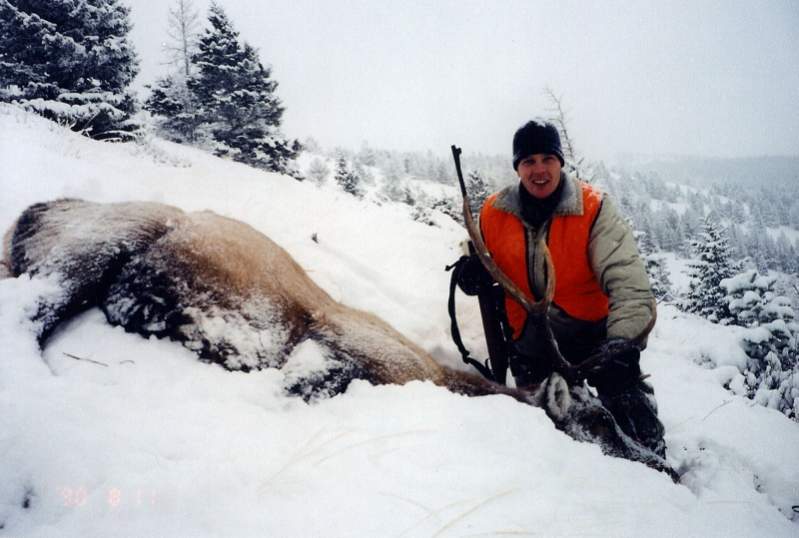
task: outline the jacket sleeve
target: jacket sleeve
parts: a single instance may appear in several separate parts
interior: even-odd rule
[[[604,293],[609,297],[609,314],[607,322],[607,337],[635,338],[643,331],[655,314],[656,303],[650,287],[649,279],[630,227],[621,216],[614,203],[608,196],[604,196],[602,205],[592,228],[589,241],[589,258],[594,272]]]

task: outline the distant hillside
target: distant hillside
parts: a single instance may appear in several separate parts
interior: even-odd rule
[[[746,184],[751,186],[753,182],[757,184],[776,184],[788,182],[795,184],[799,183],[799,156],[773,156],[738,158],[713,158],[681,156],[653,159],[648,159],[632,156],[627,159],[624,167],[633,171],[657,173],[673,182],[697,185],[719,183]]]

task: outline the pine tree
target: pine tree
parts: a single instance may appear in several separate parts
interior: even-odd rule
[[[199,104],[203,130],[208,132],[215,154],[267,170],[290,174],[297,173],[291,162],[301,149],[299,142],[286,140],[279,130],[284,109],[275,93],[277,82],[271,78],[271,69],[262,65],[255,49],[248,44],[240,42],[238,33],[221,7],[212,2],[208,18],[210,25],[198,43],[199,51],[192,59],[198,70],[188,79],[188,86]]]
[[[641,231],[635,231],[634,236],[638,245],[639,251],[644,261],[645,268],[649,279],[652,291],[658,301],[670,301],[673,299],[672,290],[672,284],[665,266],[665,258],[657,255],[655,245],[648,233]]]
[[[406,185],[402,190],[402,201],[403,203],[412,207],[416,205],[416,198],[414,194],[409,185]]]
[[[466,180],[466,186],[470,204],[470,208],[474,216],[478,215],[487,197],[491,194],[487,183],[477,171],[472,170],[468,172]]]
[[[691,245],[699,260],[689,265],[689,274],[692,279],[686,299],[683,306],[687,311],[696,313],[715,323],[729,323],[731,317],[726,299],[726,292],[720,285],[721,280],[732,276],[737,268],[730,258],[730,253],[726,237],[722,228],[715,222],[712,213],[704,219],[703,229],[698,238],[691,241]]]
[[[775,288],[776,277],[759,275],[757,271],[751,270],[721,281],[721,285],[726,292],[733,324],[748,328],[743,338],[743,346],[749,358],[743,373],[746,394],[760,404],[777,409],[795,420],[799,420],[799,326],[796,322],[796,315],[788,298],[777,294]]]
[[[354,196],[360,196],[359,182],[359,178],[353,171],[349,169],[345,156],[340,156],[337,162],[335,180],[342,188],[346,192]]]
[[[0,101],[17,103],[50,119],[70,125],[72,129],[99,139],[129,139],[137,127],[130,117],[135,111],[135,100],[127,89],[138,71],[138,62],[127,35],[131,27],[128,8],[118,0],[36,0],[18,1],[0,0]]]
[[[142,107],[154,116],[156,129],[161,136],[179,143],[194,143],[198,141],[198,128],[202,119],[198,112],[199,106],[193,94],[186,85],[186,79],[179,74],[159,78],[154,86],[150,86],[151,93],[144,103]]]
[[[435,222],[432,218],[432,207],[433,203],[425,193],[422,191],[419,192],[414,206],[411,212],[411,216],[415,221],[420,222],[429,226],[434,226]]]

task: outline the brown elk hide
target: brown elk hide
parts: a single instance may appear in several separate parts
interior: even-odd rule
[[[14,276],[24,273],[57,278],[64,292],[57,297],[43,298],[36,315],[39,342],[42,347],[60,322],[93,305],[102,308],[109,322],[146,336],[168,337],[197,352],[201,358],[233,370],[283,366],[296,344],[311,338],[326,348],[334,381],[324,372],[316,376],[325,387],[310,387],[333,393],[344,389],[354,376],[378,383],[403,383],[413,380],[429,380],[468,394],[508,393],[526,401],[527,396],[472,375],[442,367],[425,352],[374,315],[341,305],[315,284],[285,250],[247,224],[206,211],[189,213],[161,204],[142,202],[103,204],[66,199],[32,206],[26,210],[6,237],[4,254]],[[296,390],[308,396],[308,386]]]

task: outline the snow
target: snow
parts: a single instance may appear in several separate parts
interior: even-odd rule
[[[679,485],[640,464],[603,456],[597,446],[576,442],[556,430],[542,411],[502,396],[465,398],[428,383],[378,387],[355,381],[345,394],[309,404],[281,393],[284,376],[298,375],[326,360],[320,347],[309,341],[293,351],[284,372],[269,369],[245,374],[199,362],[191,352],[175,343],[143,338],[110,326],[100,311],[91,309],[59,330],[42,354],[37,349],[27,317],[40,294],[53,293],[54,283],[24,277],[0,280],[0,532],[9,536],[462,536],[466,535],[731,536],[797,536],[799,518],[790,507],[799,504],[799,425],[722,387],[742,386],[736,375],[746,357],[738,344],[741,328],[721,327],[663,305],[641,365],[654,385],[667,434],[668,460],[684,475]],[[157,140],[141,145],[104,144],[88,140],[31,114],[2,105],[0,115],[0,228],[6,229],[29,203],[69,196],[99,201],[151,200],[191,210],[209,209],[248,222],[287,249],[317,282],[338,301],[379,315],[444,363],[457,366],[459,358],[448,336],[446,264],[456,259],[463,230],[443,218],[438,228],[417,223],[396,203],[373,204],[345,194],[330,184],[323,187],[216,159],[202,152]],[[480,323],[475,302],[460,296],[462,331],[478,348]],[[683,262],[670,256],[670,268]]]

